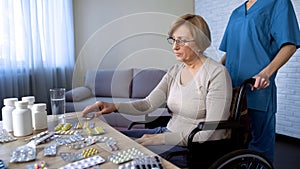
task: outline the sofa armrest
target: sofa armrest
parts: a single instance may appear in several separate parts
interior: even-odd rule
[[[92,96],[92,92],[89,88],[85,87],[79,87],[75,88],[66,92],[66,101],[72,102],[76,102],[81,101],[88,98]]]

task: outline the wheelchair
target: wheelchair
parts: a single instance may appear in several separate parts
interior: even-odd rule
[[[233,89],[232,100],[230,110],[230,119],[223,121],[218,121],[200,122],[197,127],[192,130],[188,137],[188,141],[187,148],[184,150],[170,153],[165,159],[170,161],[173,157],[185,155],[186,156],[188,165],[186,168],[193,169],[272,169],[274,168],[271,162],[258,152],[246,149],[251,136],[248,130],[247,113],[243,113],[247,110],[246,103],[246,97],[245,97],[247,85],[255,83],[255,79],[251,78],[246,80],[238,87]],[[231,129],[231,135],[230,139],[216,140],[207,141],[202,143],[197,142],[193,142],[193,138],[198,132],[206,130],[218,130],[221,129]],[[131,123],[128,129],[137,124],[145,124],[145,127],[154,127],[158,124],[162,125],[162,121],[164,126],[167,123],[168,117],[163,117],[163,120],[159,117],[148,117],[145,121],[135,122]]]
[[[247,149],[240,149],[231,152],[225,155],[212,164],[209,168],[210,169],[272,169],[274,168],[272,164],[263,156],[259,153],[255,151]]]

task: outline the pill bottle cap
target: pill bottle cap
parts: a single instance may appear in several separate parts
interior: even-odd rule
[[[15,102],[19,100],[16,98],[8,98],[4,99],[3,103],[4,101],[4,105],[9,106],[15,106]]]
[[[28,104],[33,104],[35,101],[35,97],[33,96],[24,96],[26,97],[22,97],[22,101],[27,101],[30,103]]]
[[[16,107],[27,107],[28,105],[28,101],[16,101],[15,104]]]
[[[46,109],[46,104],[44,103],[36,103],[38,104],[34,104],[32,107],[32,111],[45,111]]]

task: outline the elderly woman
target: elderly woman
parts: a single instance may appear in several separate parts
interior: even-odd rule
[[[229,118],[229,111],[232,94],[232,86],[230,77],[226,69],[223,65],[204,55],[204,51],[211,45],[211,37],[209,27],[203,18],[197,15],[187,14],[177,19],[172,25],[169,34],[168,42],[171,44],[176,57],[181,63],[175,65],[170,68],[155,89],[144,99],[130,102],[114,103],[110,103],[99,101],[92,105],[86,107],[83,111],[83,116],[86,116],[89,112],[94,112],[98,115],[114,112],[120,112],[133,115],[147,114],[166,103],[171,113],[171,118],[166,127],[159,127],[152,129],[148,129],[123,131],[127,136],[137,138],[136,141],[141,144],[148,147],[156,153],[164,157],[166,153],[159,150],[170,151],[175,151],[187,145],[187,138],[192,129],[196,127],[199,122],[204,121],[212,121],[225,120]],[[208,140],[215,140],[228,138],[229,134],[226,130],[219,130],[215,131],[203,131],[194,137],[194,141],[202,142]],[[162,145],[169,145],[169,150],[162,148]],[[179,161],[179,165],[185,163]]]

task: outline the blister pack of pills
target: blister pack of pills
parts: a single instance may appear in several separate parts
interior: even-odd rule
[[[57,145],[56,144],[52,144],[50,145],[46,145],[44,148],[44,156],[55,156],[57,152]]]
[[[98,135],[106,133],[105,132],[103,128],[96,126],[98,127],[91,128],[87,127],[86,129],[89,135]]]
[[[88,136],[89,139],[94,139],[98,141],[96,142],[104,143],[109,140],[114,138],[110,137],[102,136]]]
[[[49,137],[43,141],[41,142],[40,143],[40,144],[44,144],[56,139],[57,138],[61,137],[58,135],[54,135],[50,137]]]
[[[161,162],[159,157],[157,156],[141,156],[143,157],[138,157],[133,159],[132,161],[125,164],[123,164],[119,166],[116,169],[149,169],[163,169],[163,167],[162,162]]]
[[[99,151],[95,148],[87,148],[81,151],[76,153],[66,152],[62,152],[61,151],[60,156],[64,161],[68,162],[72,162],[80,160],[85,158],[90,157],[99,153]]]
[[[94,155],[99,153],[99,151],[95,148],[87,148],[85,149],[80,152],[83,157],[86,158]]]
[[[0,143],[4,143],[9,142],[16,140],[16,138],[15,138],[8,132],[4,129],[3,128],[0,132]]]
[[[49,131],[44,131],[40,133],[29,138],[25,139],[25,141],[29,141],[36,140],[41,138],[49,133]]]
[[[61,123],[57,125],[54,129],[55,131],[59,131],[60,130],[65,131],[69,130],[72,126],[72,124],[71,123],[67,123],[63,124],[65,123]]]
[[[67,146],[70,148],[77,149],[79,149],[84,148],[89,146],[98,142],[98,140],[93,138],[92,138],[88,137],[90,138],[85,138],[85,140],[73,143]]]
[[[63,137],[59,137],[55,139],[56,143],[59,145],[69,145],[69,144],[77,142],[82,141],[85,139],[80,133],[75,133],[72,135],[67,135]]]
[[[117,143],[115,139],[111,138],[109,139],[105,142],[105,143],[107,147],[108,147],[110,151],[115,151],[119,150],[119,146],[118,148]]]
[[[7,165],[5,164],[3,160],[0,160],[0,169],[8,169]]]
[[[105,162],[105,159],[98,155],[84,159],[82,159],[82,160],[71,163],[68,164],[64,166],[59,168],[60,169],[66,169],[83,168],[88,168],[93,166],[98,165]]]
[[[59,152],[60,157],[65,161],[68,162],[72,162],[77,161],[83,159],[83,158],[80,153],[65,152],[61,152],[60,154]]]
[[[24,140],[26,141],[33,142],[37,145],[39,144],[43,144],[51,141],[54,140],[54,139],[60,137],[56,135],[55,136],[55,132],[43,131],[45,132],[42,132],[34,136]]]
[[[25,146],[21,146],[16,148],[11,151],[10,160],[11,164],[13,162],[24,162],[34,160],[36,157],[36,147],[29,146],[27,145],[23,145]]]
[[[37,145],[38,145],[46,142],[52,140],[51,138],[53,137],[55,133],[54,132],[50,132],[40,138],[39,139],[35,139],[34,141],[36,146]]]
[[[102,136],[88,136],[87,140],[88,139],[90,139],[94,140],[99,143],[105,143],[106,147],[107,146],[110,151],[114,151],[119,150],[119,147],[117,146],[117,142],[114,138],[110,137]]]
[[[70,130],[67,131],[61,130],[57,131],[56,130],[55,134],[60,135],[70,135],[78,133],[80,131]]]
[[[108,156],[109,161],[113,162],[111,163],[119,164],[127,162],[135,158],[142,157],[142,156],[146,156],[147,155],[139,150],[140,149],[135,148],[132,148],[128,149],[115,153],[112,155]]]

